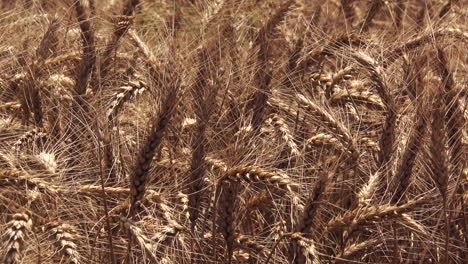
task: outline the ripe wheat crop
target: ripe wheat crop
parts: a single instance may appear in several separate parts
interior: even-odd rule
[[[468,0],[322,1],[306,0],[2,0],[0,9],[0,264],[61,263],[167,263],[262,263],[318,264],[323,263],[467,263],[468,257],[468,102]]]

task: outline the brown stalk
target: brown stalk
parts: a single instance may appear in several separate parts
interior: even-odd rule
[[[196,118],[197,118],[195,139],[192,148],[193,149],[191,162],[190,175],[189,206],[189,210],[192,232],[194,232],[195,227],[199,214],[199,208],[202,196],[203,184],[203,178],[205,174],[206,166],[206,160],[205,162],[207,140],[206,131],[208,126],[209,120],[213,110],[212,106],[216,97],[216,88],[210,85],[210,79],[215,78],[210,74],[217,62],[212,61],[212,56],[218,56],[211,53],[210,51],[211,47],[209,45],[201,50],[199,56],[200,58],[196,78],[193,89],[193,95]]]
[[[328,182],[330,177],[329,173],[323,172],[319,177],[313,188],[310,193],[310,195],[307,201],[300,220],[298,225],[295,228],[295,232],[306,233],[310,230],[314,228],[315,224],[314,220],[317,213],[318,208],[319,208],[325,192],[327,187]]]
[[[272,69],[270,61],[272,56],[269,38],[275,33],[275,29],[283,20],[290,8],[295,2],[295,0],[286,0],[280,7],[269,19],[259,31],[254,41],[254,47],[258,48],[259,50],[257,54],[258,65],[255,76],[256,84],[258,89],[253,96],[253,100],[252,111],[253,111],[252,124],[253,128],[258,128],[263,121],[266,106],[270,91],[270,84],[272,77]]]
[[[83,52],[81,62],[78,66],[77,70],[75,90],[75,95],[79,98],[85,94],[87,85],[92,72],[95,65],[96,58],[95,56],[94,31],[85,10],[87,5],[89,7],[89,0],[75,0],[74,6],[81,31],[81,37],[83,45]],[[82,99],[78,99],[78,103],[82,101]]]
[[[353,6],[352,5],[352,0],[340,0],[340,3],[342,7],[343,12],[345,16],[348,26],[352,28],[354,23],[355,15],[355,11]]]
[[[368,10],[364,19],[359,27],[359,30],[361,34],[367,32],[374,18],[384,4],[384,2],[380,0],[373,0],[372,2],[371,0]]]

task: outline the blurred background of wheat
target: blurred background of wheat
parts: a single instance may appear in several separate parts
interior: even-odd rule
[[[15,0],[2,0],[0,14],[0,259],[4,264],[27,263],[467,263],[468,242],[467,85],[468,81],[467,30],[467,0],[318,1],[306,0]]]

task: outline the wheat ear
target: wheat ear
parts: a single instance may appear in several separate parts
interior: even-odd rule
[[[33,224],[32,220],[27,213],[18,213],[13,215],[12,220],[9,221],[7,230],[6,230],[5,253],[3,259],[3,263],[8,264],[20,263],[20,256],[24,248],[25,241],[29,232],[31,231]]]
[[[308,110],[326,124],[326,128],[330,129],[342,142],[344,146],[348,149],[351,154],[351,157],[356,158],[360,155],[353,138],[351,136],[350,132],[346,129],[342,123],[337,120],[327,111],[322,107],[298,93],[296,96],[300,103],[304,105],[306,108]]]
[[[81,96],[85,94],[87,85],[93,69],[95,65],[95,59],[96,61],[94,42],[95,38],[94,33],[89,18],[86,13],[85,9],[89,6],[89,0],[75,0],[74,6],[79,24],[81,31],[81,35],[83,46],[83,52],[81,62],[78,68],[76,78],[75,92],[77,96]]]
[[[414,127],[413,127],[408,140],[407,145],[402,156],[394,178],[394,186],[395,186],[392,198],[392,203],[396,203],[401,200],[410,183],[411,177],[413,173],[413,169],[415,165],[416,158],[421,148],[421,144],[424,136],[426,133],[426,119],[427,121],[426,112],[423,107],[424,103],[424,98],[419,98],[419,102],[417,102],[417,109],[414,118]]]
[[[258,70],[257,68],[255,79],[258,89],[253,96],[253,100],[252,111],[253,111],[252,124],[253,128],[257,129],[263,121],[263,117],[270,92],[270,84],[272,77],[272,70],[269,61],[271,58],[271,48],[269,47],[268,38],[274,31],[277,25],[282,21],[292,5],[295,3],[295,0],[286,0],[280,7],[269,19],[259,31],[254,41],[254,47],[258,47],[259,49],[257,56],[258,62]]]
[[[276,173],[270,172],[263,169],[251,166],[238,166],[227,171],[223,179],[231,181],[238,182],[242,180],[248,183],[262,183],[275,186],[280,189],[293,193],[298,190],[298,185],[291,180],[287,175]]]
[[[146,237],[141,229],[133,224],[130,220],[124,217],[120,217],[120,222],[123,226],[124,230],[125,230],[131,234],[132,238],[136,240],[139,246],[144,253],[147,257],[150,260],[155,263],[160,263],[160,261],[154,253],[154,248],[152,244],[150,239]]]
[[[130,198],[131,202],[130,213],[131,217],[135,212],[135,207],[137,202],[144,196],[146,189],[146,185],[148,181],[148,172],[150,169],[151,163],[156,152],[159,148],[176,104],[177,92],[177,87],[170,87],[169,91],[164,99],[160,114],[153,122],[150,126],[150,131],[148,136],[139,151],[136,162],[134,166],[130,181],[131,181],[131,193]]]
[[[62,223],[62,224],[57,223],[53,223],[48,225],[48,229],[49,229],[52,235],[52,239],[54,240],[54,243],[63,255],[68,259],[70,263],[79,264],[79,255],[77,251],[76,238],[76,232],[75,228],[67,224]]]
[[[101,66],[100,78],[105,78],[107,75],[111,66],[112,54],[116,50],[120,40],[128,30],[131,25],[133,21],[133,17],[132,17],[135,7],[139,4],[140,0],[129,0],[125,8],[122,16],[118,17],[115,22],[115,27],[111,41],[107,45],[103,53],[103,60]]]
[[[390,94],[386,81],[384,80],[384,76],[383,68],[372,58],[362,53],[357,53],[353,55],[356,60],[369,72],[370,78],[375,84],[376,89],[384,104],[387,110],[387,114],[384,126],[382,135],[380,139],[379,145],[380,149],[379,156],[379,161],[380,165],[386,164],[389,160],[394,148],[395,140],[395,134],[397,115],[397,110],[395,102],[393,98]]]

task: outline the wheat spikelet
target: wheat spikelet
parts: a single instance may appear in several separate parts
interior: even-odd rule
[[[77,251],[76,238],[76,232],[75,228],[67,224],[61,223],[63,224],[57,223],[50,223],[47,227],[53,239],[56,246],[64,256],[68,259],[70,263],[75,263],[75,264],[79,263],[79,255]]]
[[[252,124],[253,128],[257,129],[263,121],[265,109],[268,100],[270,89],[270,84],[272,77],[272,70],[269,61],[271,58],[271,49],[267,41],[269,37],[274,31],[277,25],[282,21],[292,5],[295,3],[295,0],[286,0],[280,7],[269,19],[259,31],[254,41],[254,47],[258,47],[259,49],[257,56],[259,64],[256,74],[255,79],[258,90],[253,96],[253,100],[252,111],[253,111]]]
[[[340,4],[342,5],[343,11],[348,25],[349,24],[351,27],[354,23],[354,19],[356,15],[355,12],[355,11],[352,5],[352,1],[348,0],[340,0]]]
[[[441,103],[442,103],[440,98],[438,103],[434,103],[433,119],[431,125],[431,131],[432,129],[431,137],[430,154],[429,154],[431,162],[430,166],[432,170],[431,176],[440,192],[443,198],[446,196],[448,177],[449,170],[448,170],[446,162],[447,162],[447,153],[445,147],[446,140],[446,136],[444,132],[444,122]]]
[[[19,188],[23,187],[39,190],[48,194],[57,194],[59,191],[56,186],[52,186],[44,180],[34,178],[25,172],[14,169],[9,169],[5,170],[1,169],[0,172],[0,181],[2,184],[2,186],[14,186]]]
[[[254,241],[253,241],[248,237],[243,235],[237,234],[236,235],[234,241],[235,242],[237,247],[243,248],[245,250],[259,254],[264,256],[268,256],[271,252],[266,247]]]
[[[114,17],[113,19],[115,28],[111,40],[107,45],[103,53],[103,58],[102,63],[100,69],[100,77],[105,79],[107,75],[111,66],[111,61],[114,50],[116,50],[120,40],[127,31],[131,25],[133,21],[133,17],[132,17],[135,7],[139,4],[140,0],[130,0],[125,7],[124,11],[122,16]]]
[[[319,256],[318,258],[318,253],[315,247],[315,242],[311,239],[305,237],[300,233],[291,233],[287,233],[283,235],[288,238],[292,244],[292,249],[294,253],[291,254],[290,257],[292,259],[292,263],[297,264],[320,264],[321,262]]]
[[[217,210],[219,213],[219,219],[217,219],[217,230],[222,234],[226,244],[226,255],[227,263],[231,263],[235,244],[234,245],[235,235],[235,221],[236,223],[235,206],[234,208],[239,187],[237,183],[232,183],[225,181],[220,181],[217,187],[220,197],[217,204],[218,208]]]
[[[13,215],[12,219],[8,223],[8,227],[6,231],[5,249],[5,254],[2,259],[4,264],[10,264],[19,263],[21,254],[24,248],[24,244],[28,234],[32,230],[33,223],[30,217],[25,213],[18,213]]]
[[[350,102],[362,103],[378,110],[381,110],[385,108],[380,97],[379,97],[368,91],[357,89],[339,89],[341,90],[336,90],[330,98],[332,103],[347,102],[352,101]]]
[[[67,62],[71,62],[72,65],[81,60],[81,52],[76,51],[70,53],[59,55],[55,57],[46,59],[44,62],[44,65],[47,66],[58,66],[63,64]]]
[[[35,144],[39,145],[43,144],[47,141],[48,137],[47,133],[43,132],[39,129],[33,129],[29,131],[28,131],[21,136],[14,144],[12,148],[12,150],[16,151],[20,151],[22,149],[27,145],[31,144]]]
[[[190,214],[188,210],[189,205],[188,202],[189,202],[188,195],[185,194],[181,192],[180,191],[177,195],[177,196],[182,204],[182,212],[183,214],[187,220],[190,218]]]
[[[328,112],[324,109],[301,94],[297,94],[296,96],[300,103],[304,104],[307,110],[309,110],[316,116],[320,118],[320,121],[324,122],[327,126],[326,127],[332,131],[342,142],[345,146],[351,153],[352,157],[355,158],[359,157],[359,153],[355,146],[355,143],[351,136],[349,132],[344,126],[344,125],[337,120]]]
[[[36,56],[41,58],[42,60],[46,60],[52,56],[56,53],[56,49],[58,45],[58,39],[57,32],[59,28],[60,24],[57,17],[55,15],[50,22],[49,26],[40,43],[36,50]]]
[[[297,184],[290,180],[288,176],[280,174],[267,171],[263,169],[249,166],[240,166],[228,170],[223,178],[230,181],[238,181],[242,180],[248,183],[262,183],[272,185],[278,188],[283,189],[289,192],[293,193],[297,190],[298,186]]]
[[[395,15],[394,24],[397,30],[400,32],[403,26],[403,23],[407,6],[405,2],[403,1],[398,1],[398,2],[394,9]]]
[[[380,239],[368,239],[368,240],[358,243],[354,243],[346,247],[343,251],[336,259],[336,263],[347,263],[347,259],[349,259],[355,255],[363,251],[369,250],[370,248],[374,248],[378,246],[383,241]]]
[[[417,36],[392,50],[388,51],[384,56],[386,59],[384,63],[383,67],[387,67],[391,65],[391,64],[405,53],[418,48],[430,42],[434,39],[447,38],[451,38],[458,39],[464,42],[468,42],[468,32],[464,32],[463,30],[456,28],[442,28],[435,31],[426,32],[418,36]]]
[[[154,121],[150,128],[150,133],[139,151],[139,154],[135,163],[131,177],[131,193],[130,198],[131,202],[130,215],[135,214],[135,204],[145,195],[148,174],[147,174],[154,156],[160,145],[173,112],[176,102],[177,91],[176,87],[172,87],[163,102],[159,116]]]
[[[281,136],[289,147],[292,155],[297,156],[299,156],[299,150],[294,140],[294,137],[284,119],[279,116],[275,114],[273,114],[268,117],[266,121],[267,123],[271,123],[275,129],[281,133]]]
[[[95,66],[95,59],[96,61],[95,52],[94,41],[95,39],[94,32],[91,26],[88,15],[86,14],[86,10],[89,5],[89,0],[77,0],[74,2],[74,6],[79,24],[81,31],[81,37],[83,45],[83,51],[82,56],[81,63],[78,67],[76,78],[76,84],[74,90],[76,95],[80,96],[85,94],[87,85],[94,66]]]
[[[396,122],[397,117],[396,112],[397,111],[396,106],[394,100],[389,93],[388,87],[384,79],[383,68],[377,64],[377,62],[372,58],[362,53],[353,55],[356,60],[362,65],[366,68],[370,75],[371,80],[376,84],[376,89],[386,108],[387,112],[386,120],[383,128],[383,132],[379,143],[380,150],[379,155],[379,162],[381,165],[386,164],[389,160],[394,147]]]
[[[144,253],[146,257],[150,260],[155,263],[159,263],[160,259],[154,254],[154,247],[152,244],[150,239],[146,237],[141,229],[133,224],[130,220],[124,217],[120,217],[120,222],[123,226],[123,229],[130,233],[135,240],[136,240],[139,246]]]
[[[392,200],[393,203],[400,201],[410,183],[411,177],[413,173],[413,169],[415,165],[416,156],[421,148],[421,143],[424,136],[426,132],[426,112],[423,108],[423,102],[418,102],[417,110],[413,121],[414,125],[411,132],[405,149],[395,175],[394,180],[394,186],[395,186],[393,195]]]
[[[205,159],[205,160],[208,164],[212,166],[212,170],[214,168],[223,172],[227,171],[228,170],[228,166],[227,165],[224,161],[217,159],[214,158],[210,156],[206,156]]]
[[[328,182],[330,177],[328,173],[322,173],[310,193],[310,196],[307,201],[298,224],[295,228],[295,231],[301,233],[305,233],[309,230],[313,228],[315,224],[314,220],[316,215],[322,199],[326,190]]]
[[[209,43],[201,49],[199,56],[199,63],[193,90],[193,94],[195,106],[195,113],[197,117],[196,136],[192,148],[193,149],[191,161],[190,176],[189,199],[189,211],[192,231],[194,230],[199,214],[198,209],[203,197],[202,191],[204,186],[203,178],[206,172],[206,164],[205,159],[208,140],[206,132],[210,118],[213,112],[211,106],[216,103],[216,95],[217,91],[214,84],[210,84],[209,80],[215,79],[211,75],[211,70],[218,66],[218,56],[212,53],[211,49],[217,49],[217,45]]]
[[[355,70],[353,67],[349,66],[345,68],[338,71],[338,72],[334,73],[330,76],[321,74],[319,74],[318,73],[320,83],[325,83],[325,94],[326,98],[330,98],[332,92],[335,92],[335,90],[340,82],[344,80],[348,80],[352,78]],[[312,78],[313,77],[318,74],[312,74]]]
[[[59,85],[65,87],[73,87],[75,84],[75,80],[63,74],[53,74],[48,76],[48,79],[41,83],[43,85],[46,87],[51,88],[51,89]],[[60,91],[60,93],[64,94],[68,93],[65,91]]]
[[[335,217],[328,222],[326,226],[326,230],[331,233],[334,232],[346,230],[350,233],[355,230],[365,225],[390,219],[401,216],[404,213],[413,210],[418,204],[422,203],[428,199],[424,197],[416,200],[411,200],[404,204],[397,206],[383,205],[385,206],[371,206],[361,207],[352,211],[348,211],[342,215]]]
[[[20,111],[21,111],[21,104],[16,102],[8,102],[0,105],[0,111],[8,112],[12,113],[16,113]]]
[[[358,139],[360,140],[359,141],[360,145],[371,150],[375,152],[379,152],[380,150],[378,143],[371,139],[371,138],[366,137],[362,137]]]
[[[186,232],[188,231],[183,226],[170,224],[163,227],[161,232],[156,233],[155,235],[151,237],[151,241],[157,241],[157,242],[154,247],[155,252],[162,245],[169,245],[172,240],[178,236],[179,240],[183,243],[185,243],[179,233]]]
[[[132,96],[136,96],[141,94],[145,91],[147,86],[144,82],[140,81],[132,81],[128,83],[128,86],[122,86],[118,89],[122,91],[117,93],[113,94],[113,99],[107,112],[107,116],[109,120],[113,119],[120,111],[125,103],[130,100]]]
[[[466,124],[463,113],[461,112],[459,103],[457,97],[458,92],[456,89],[453,78],[453,74],[449,71],[445,54],[441,49],[437,49],[437,54],[438,60],[437,67],[441,75],[444,88],[444,93],[443,98],[445,106],[445,121],[448,138],[448,144],[451,150],[451,154],[450,161],[454,167],[453,170],[457,176],[461,174],[464,168],[467,163],[466,159],[461,158],[465,152],[466,154],[466,147],[463,146],[462,131]]]
[[[306,141],[305,145],[307,149],[312,149],[313,147],[317,147],[322,146],[331,147],[341,151],[345,151],[342,145],[340,144],[339,139],[330,134],[320,133],[316,135],[306,140]]]

